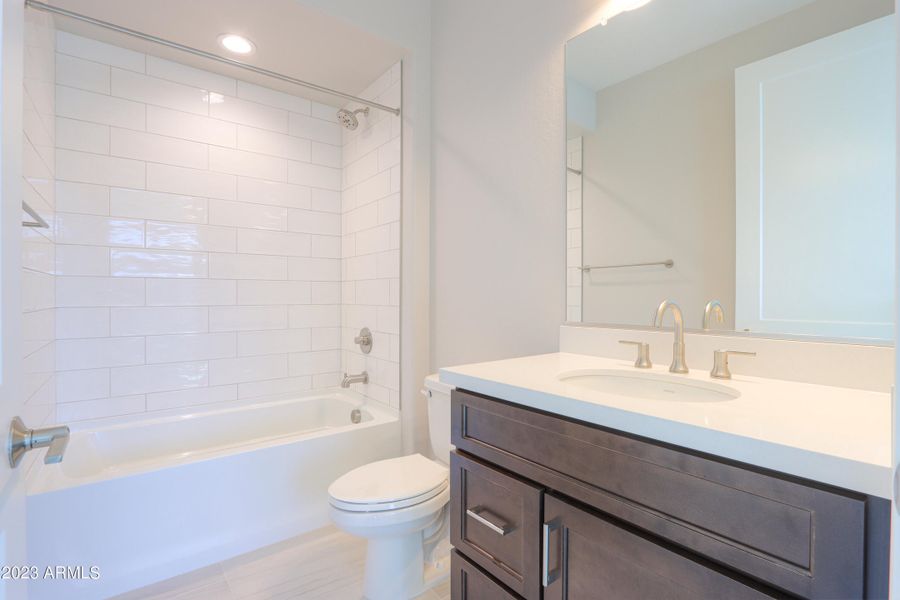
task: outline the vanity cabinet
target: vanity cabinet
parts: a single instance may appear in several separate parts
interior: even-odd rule
[[[451,459],[451,543],[469,568],[477,568],[494,584],[524,599],[590,598],[886,598],[890,502],[645,439],[457,389],[452,397],[452,441],[457,449]],[[469,574],[467,587],[454,586],[454,598],[477,598],[475,579]]]

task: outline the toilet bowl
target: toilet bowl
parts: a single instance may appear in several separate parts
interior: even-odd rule
[[[435,374],[426,379],[424,392],[428,399],[429,432],[436,461],[417,454],[373,462],[354,469],[334,481],[329,488],[330,515],[334,524],[342,531],[367,539],[364,594],[368,600],[400,600],[416,596],[447,577],[449,562],[443,555],[448,551],[447,506],[450,494],[449,485],[450,387],[440,383]]]

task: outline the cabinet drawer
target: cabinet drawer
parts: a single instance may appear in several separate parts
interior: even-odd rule
[[[540,598],[539,563],[542,489],[501,472],[487,465],[454,452],[451,456],[451,542],[455,548],[513,591],[530,600]]]
[[[518,600],[518,596],[513,594],[456,551],[453,551],[451,557],[451,600]]]
[[[586,511],[547,494],[545,501],[546,542],[548,583],[544,593],[544,600],[591,600],[595,599],[636,600],[655,599],[678,600],[718,599],[762,600],[776,597],[764,589],[725,574],[636,532],[624,528],[604,517]]]
[[[807,598],[866,598],[865,559],[866,497],[754,470],[729,462],[465,392],[453,391],[452,440],[457,448],[555,490],[717,562],[793,594]]]

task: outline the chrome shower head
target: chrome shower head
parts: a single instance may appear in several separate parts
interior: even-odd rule
[[[368,117],[369,107],[364,108],[353,111],[346,109],[340,109],[337,113],[337,117],[340,124],[347,129],[352,131],[358,128],[359,122],[357,115],[360,113]]]

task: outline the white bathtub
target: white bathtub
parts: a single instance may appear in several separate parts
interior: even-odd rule
[[[86,578],[32,582],[30,598],[102,598],[155,582],[321,527],[328,523],[327,486],[342,473],[368,462],[401,454],[399,418],[393,410],[367,403],[351,392],[332,391],[182,412],[166,412],[148,419],[147,415],[79,424],[74,429],[62,464],[35,466],[27,484],[28,556],[30,565],[82,567]],[[352,425],[350,416],[353,408],[362,410],[363,421]],[[99,567],[100,579],[92,580],[87,577],[91,566]]]

